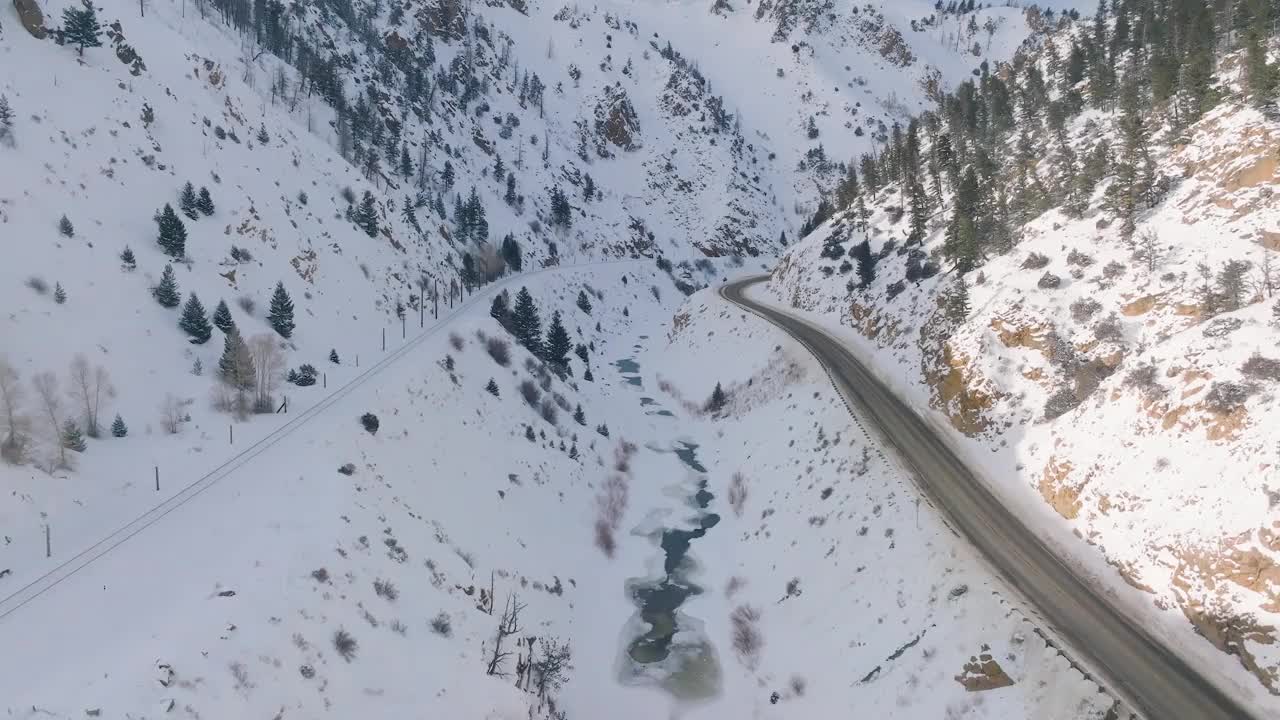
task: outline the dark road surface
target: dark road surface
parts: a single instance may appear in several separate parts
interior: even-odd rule
[[[807,347],[827,369],[838,390],[862,418],[870,422],[916,476],[916,485],[1006,580],[1037,609],[1050,628],[1097,671],[1108,686],[1149,720],[1189,719],[1202,720],[1241,720],[1252,717],[1235,699],[1204,678],[1198,671],[1139,627],[1048,550],[1014,512],[1002,505],[935,433],[933,429],[883,385],[836,339],[805,321],[744,298],[744,289],[767,278],[753,277],[727,284],[720,289],[722,297],[777,325]]]

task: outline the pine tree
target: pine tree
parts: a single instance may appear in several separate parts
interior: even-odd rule
[[[526,287],[522,287],[517,295],[511,322],[511,329],[518,342],[536,356],[541,356],[541,325],[536,306],[531,295]]]
[[[170,204],[166,203],[162,210],[155,218],[159,229],[158,242],[165,253],[175,258],[182,258],[185,253],[185,244],[187,237],[185,226],[181,220],[176,214]]]
[[[102,30],[95,9],[90,0],[82,0],[83,7],[79,9],[72,7],[64,9],[62,17],[63,21],[62,37],[67,43],[78,46],[78,53],[82,56],[86,48],[100,47]]]
[[[55,283],[54,299],[57,304],[65,304],[67,297],[67,293],[59,281]]]
[[[59,233],[65,237],[70,238],[74,236],[75,232],[73,224],[65,214],[61,216],[58,225]]]
[[[207,187],[202,186],[199,191],[195,206],[203,215],[210,216],[214,213],[215,209],[211,196]],[[300,199],[305,198],[305,194],[300,194]]]
[[[514,272],[520,272],[522,269],[522,253],[520,245],[513,235],[508,233],[504,238],[500,248],[500,253],[507,266]]]
[[[365,191],[362,197],[360,205],[355,214],[355,223],[359,227],[371,238],[375,238],[379,230],[378,215],[374,197],[370,191]]]
[[[401,145],[401,150],[399,162],[399,174],[404,178],[411,178],[414,170],[413,162],[406,143]]]
[[[919,181],[913,178],[908,185],[910,217],[908,244],[919,244],[925,239],[928,230],[929,208],[929,203],[926,191]]]
[[[328,358],[331,363],[336,365],[340,364],[340,360],[335,348],[331,350]]]
[[[592,201],[596,194],[596,186],[593,179],[589,174],[585,174],[583,185],[583,201],[588,203]]]
[[[867,288],[874,281],[876,260],[872,252],[868,240],[864,239],[863,241],[854,245],[850,250],[850,255],[854,258],[859,279],[859,288]]]
[[[580,404],[576,408],[573,417],[574,421],[580,425],[585,426],[586,422],[585,414]]]
[[[551,322],[548,328],[545,345],[545,361],[562,374],[567,368],[569,354],[572,350],[573,346],[567,332],[562,323],[560,314],[558,310],[553,312]]]
[[[446,189],[451,189],[454,183],[455,179],[454,169],[450,161],[446,160],[441,175],[441,180],[445,186]]]
[[[228,386],[238,391],[247,391],[253,389],[256,383],[256,373],[250,352],[237,329],[233,328],[224,338],[224,349],[219,360],[219,376]]]
[[[128,432],[127,426],[120,415],[116,414],[111,427],[111,433],[114,438],[123,438],[127,436]]]
[[[504,200],[509,206],[513,206],[517,204],[516,183],[515,175],[514,172],[507,175],[506,180],[506,190],[504,196]]]
[[[215,309],[212,319],[213,324],[221,331],[228,334],[236,326],[225,300],[220,299],[218,304]]]
[[[973,268],[977,263],[979,257],[976,221],[979,197],[978,177],[971,166],[964,173],[953,200],[953,214],[943,246],[943,254],[956,268],[962,274]]]
[[[1271,26],[1270,9],[1266,0],[1251,0],[1244,5],[1250,17],[1245,34],[1245,66],[1246,84],[1252,104],[1256,107],[1265,108],[1275,104],[1276,68],[1267,62],[1268,43]]]
[[[0,94],[0,145],[12,145],[13,141],[13,133],[12,131],[14,114],[6,96]]]
[[[152,290],[152,294],[160,305],[166,308],[176,307],[181,303],[181,298],[171,264],[166,265],[159,284]]]
[[[501,326],[506,327],[509,317],[508,297],[506,291],[496,294],[491,304],[490,314]]]
[[[85,452],[87,448],[87,444],[84,438],[83,434],[78,425],[74,420],[67,420],[64,424],[61,436],[62,447],[77,452]]]
[[[706,411],[713,413],[718,412],[724,408],[727,401],[727,397],[721,385],[718,381],[713,391],[706,404]]]
[[[124,270],[129,271],[136,269],[136,259],[133,252],[129,246],[126,246],[119,256]]]
[[[199,217],[198,202],[195,190],[191,182],[186,182],[182,190],[180,196],[180,209],[182,213],[192,220],[197,220]]]
[[[268,144],[270,141],[270,137],[263,123],[256,135],[257,142],[262,145]]]
[[[966,319],[970,311],[969,298],[967,285],[962,276],[957,278],[956,283],[948,294],[945,301],[945,310],[947,319],[954,325],[962,324]]]
[[[592,313],[592,306],[588,297],[584,290],[580,290],[577,300],[577,305],[580,310],[589,315]]]
[[[272,328],[280,335],[286,339],[290,338],[295,327],[294,318],[294,307],[291,299],[285,289],[282,282],[278,282],[271,299],[267,319]]]
[[[491,394],[496,397],[500,396],[499,388],[494,379],[490,378],[487,385],[485,389]]]
[[[188,297],[181,314],[179,327],[190,336],[190,343],[195,344],[203,344],[209,340],[212,334],[212,327],[207,317],[205,309],[195,293],[193,291]]]

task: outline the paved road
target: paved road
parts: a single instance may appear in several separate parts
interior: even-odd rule
[[[781,327],[805,346],[823,363],[841,394],[868,421],[914,471],[920,489],[1023,597],[1031,602],[1059,636],[1105,678],[1108,685],[1148,719],[1242,720],[1251,717],[1235,699],[1206,680],[1201,674],[1137,626],[1047,549],[1013,512],[1003,506],[920,417],[893,394],[835,339],[809,323],[746,299],[744,289],[767,278],[758,276],[729,283],[720,289],[721,296]]]

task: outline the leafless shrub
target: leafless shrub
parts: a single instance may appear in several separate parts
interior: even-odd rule
[[[1118,342],[1124,339],[1123,330],[1121,322],[1117,314],[1113,312],[1105,318],[1099,321],[1095,327],[1095,337],[1101,341],[1107,341]]]
[[[607,557],[612,558],[616,550],[616,542],[613,535],[613,531],[608,524],[601,520],[597,520],[594,527],[595,535],[594,540],[596,547],[600,549]]]
[[[311,572],[311,577],[318,582],[323,583],[328,583],[330,576],[327,568],[321,567]]]
[[[233,662],[228,666],[235,682],[234,687],[237,691],[246,692],[254,687],[250,681],[247,670],[243,664],[239,662]]]
[[[542,419],[553,426],[557,425],[558,414],[558,410],[554,402],[549,398],[544,398],[539,408],[539,412]]]
[[[552,395],[552,398],[559,409],[565,412],[572,412],[572,410],[568,400],[561,394],[557,392]]]
[[[43,295],[47,294],[49,288],[47,283],[44,279],[37,276],[29,276],[25,282],[26,286],[34,291],[39,295]]]
[[[350,476],[354,474],[356,468],[354,464],[348,462],[339,467],[338,472],[345,475]]]
[[[53,372],[45,371],[34,376],[32,381],[39,399],[43,418],[43,422],[47,422],[46,428],[48,445],[57,449],[57,457],[49,459],[48,470],[69,467],[64,444],[61,440],[62,431],[61,408],[57,377]]]
[[[485,342],[485,348],[492,359],[498,364],[503,367],[509,366],[510,360],[510,347],[509,343],[502,339],[497,337],[490,337]]]
[[[451,620],[447,612],[441,611],[430,621],[430,625],[433,632],[446,638],[451,637],[452,631]]]
[[[171,393],[167,393],[160,407],[160,423],[163,430],[168,434],[177,434],[186,416],[181,399]]]
[[[1044,268],[1050,263],[1050,259],[1046,255],[1036,252],[1031,252],[1021,265],[1022,269],[1037,270]]]
[[[807,681],[802,677],[797,675],[792,677],[790,681],[790,687],[794,696],[799,697],[803,696],[807,687]]]
[[[253,316],[256,307],[256,303],[254,299],[247,295],[242,295],[236,299],[237,304],[246,315]]]
[[[519,390],[521,395],[527,404],[531,407],[537,408],[538,403],[541,398],[541,392],[535,384],[530,379],[522,380],[519,386]]]
[[[761,650],[763,646],[763,638],[758,628],[758,624],[761,617],[760,610],[748,605],[740,605],[733,610],[730,615],[730,621],[732,629],[732,645],[741,662],[749,669],[753,670],[757,667]]]
[[[391,581],[382,579],[376,579],[373,583],[374,590],[377,595],[393,602],[398,599],[399,595],[398,589]]]
[[[392,631],[402,636],[406,636],[408,628],[405,624],[398,619],[396,619],[391,622],[389,626]]]
[[[308,664],[304,664],[299,667],[299,672],[302,677],[309,680],[314,678],[316,674],[316,671],[314,667]]]
[[[745,478],[741,472],[735,472],[732,477],[728,492],[728,501],[736,516],[742,517],[748,494]]]
[[[336,651],[345,661],[350,662],[355,658],[358,648],[358,643],[354,637],[344,629],[339,628],[334,634],[333,639],[333,644]]]
[[[617,529],[620,525],[628,503],[629,495],[629,483],[624,475],[615,473],[610,475],[604,482],[597,498],[598,519],[603,522],[611,529]]]
[[[455,351],[461,351],[464,346],[464,338],[459,334],[451,332],[449,336],[449,342]]]
[[[1246,384],[1219,381],[1213,383],[1205,398],[1205,406],[1212,412],[1223,415],[1229,414],[1242,405],[1254,392],[1255,388]]]
[[[1125,387],[1138,389],[1149,402],[1157,400],[1167,394],[1167,389],[1160,384],[1158,379],[1159,375],[1157,367],[1151,363],[1146,363],[1136,367],[1127,373],[1123,381]]]
[[[724,592],[727,599],[731,598],[746,585],[746,580],[740,576],[733,576],[727,581]]]
[[[1224,337],[1234,332],[1243,326],[1243,319],[1236,317],[1220,317],[1214,319],[1207,323],[1202,332],[1204,336],[1212,338],[1219,338]]]
[[[1070,310],[1073,320],[1080,322],[1086,321],[1099,311],[1101,310],[1101,303],[1092,298],[1081,298],[1071,303]]]
[[[1249,359],[1244,362],[1240,369],[1241,373],[1247,377],[1260,380],[1280,381],[1280,360],[1265,357],[1255,352]]]

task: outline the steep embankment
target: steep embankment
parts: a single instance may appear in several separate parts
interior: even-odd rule
[[[1099,198],[1079,220],[1052,209],[1021,228],[1017,245],[966,276],[967,307],[955,310],[956,274],[940,270],[945,216],[935,217],[922,249],[897,248],[908,233],[895,189],[876,196],[868,222],[877,275],[867,288],[859,288],[854,258],[836,257],[861,239],[853,214],[836,216],[786,255],[774,270],[770,288],[775,298],[844,325],[866,357],[904,394],[941,415],[1012,503],[1035,500],[1056,514],[1045,525],[1069,528],[1108,561],[1194,654],[1204,649],[1191,630],[1234,657],[1255,682],[1276,693],[1280,661],[1274,651],[1277,616],[1277,513],[1273,490],[1277,448],[1274,443],[1277,329],[1274,314],[1276,234],[1280,219],[1270,198],[1279,180],[1273,155],[1277,124],[1234,101],[1219,107],[1186,131],[1176,144],[1153,150],[1170,190],[1157,207],[1142,215],[1132,241],[1125,241]],[[1088,112],[1069,126],[1069,137],[1081,157],[1110,132],[1111,117]]]

